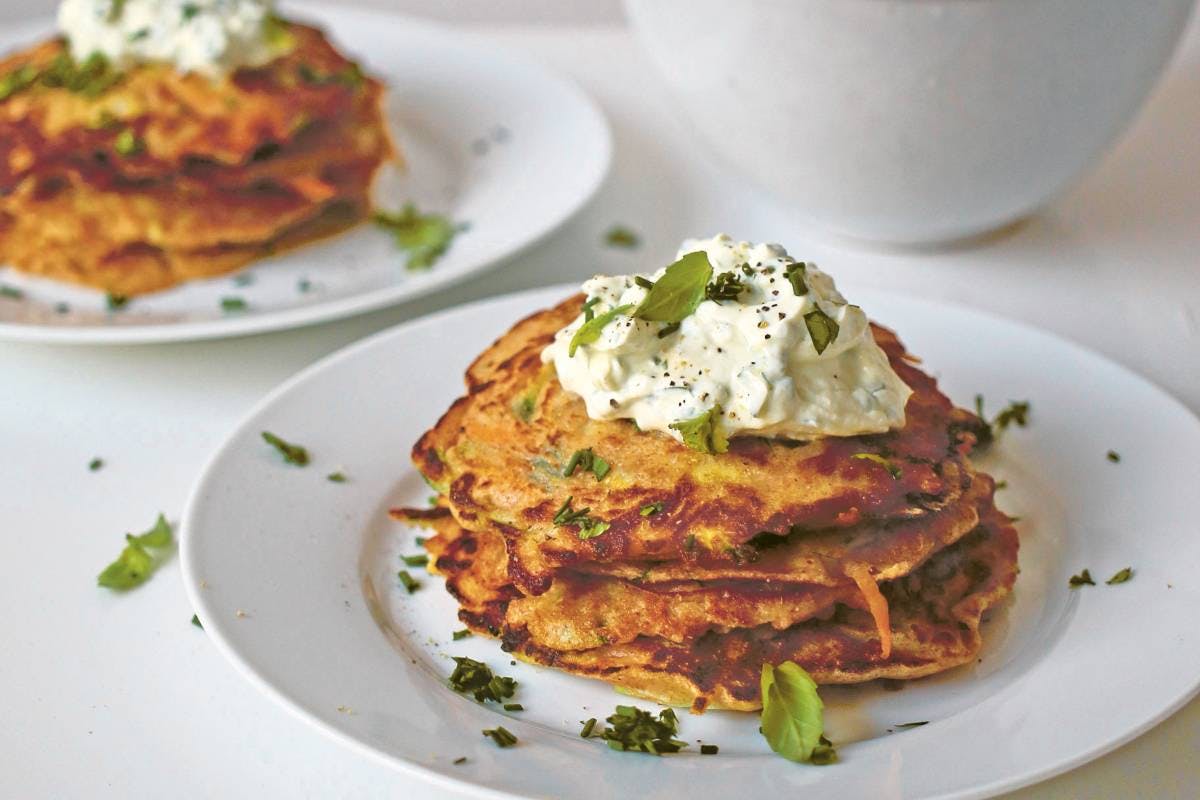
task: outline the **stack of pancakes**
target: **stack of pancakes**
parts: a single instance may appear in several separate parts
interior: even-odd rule
[[[273,31],[280,55],[262,67],[240,69],[223,79],[180,73],[167,64],[143,64],[121,72],[95,58],[81,63],[72,60],[62,39],[49,41],[0,61],[0,263],[43,276],[87,285],[125,296],[166,288],[181,281],[228,272],[256,258],[344,229],[368,216],[370,186],[377,167],[394,153],[381,112],[382,87],[336,50],[318,29],[280,21]]]
[[[438,532],[426,542],[432,565],[461,605],[460,617],[473,631],[501,638],[504,649],[523,659],[608,681],[628,692],[671,705],[748,710],[758,708],[761,664],[796,661],[821,684],[925,676],[973,660],[981,647],[980,617],[1010,592],[1017,572],[1017,532],[993,503],[994,481],[973,468],[967,456],[987,428],[977,416],[953,406],[889,330],[872,328],[897,374],[912,388],[905,428],[885,434],[798,442],[738,436],[723,455],[699,453],[658,432],[641,432],[631,422],[590,420],[580,399],[562,389],[540,352],[579,312],[581,296],[521,321],[475,361],[466,374],[468,391],[413,448],[417,467],[440,494],[436,508],[396,511],[398,517],[428,525]],[[573,452],[588,448],[611,466],[602,479],[584,469],[563,475]]]

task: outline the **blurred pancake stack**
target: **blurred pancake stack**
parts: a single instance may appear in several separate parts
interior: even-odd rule
[[[709,708],[752,710],[761,706],[759,680],[762,664],[795,661],[820,684],[921,677],[974,661],[982,644],[980,625],[985,613],[1009,594],[1017,572],[1017,532],[993,503],[994,480],[973,468],[968,455],[992,433],[978,416],[953,406],[889,330],[872,325],[871,332],[898,376],[912,389],[904,426],[888,433],[794,441],[747,436],[732,438],[726,453],[700,453],[659,432],[639,430],[631,421],[590,419],[581,398],[564,390],[541,355],[559,330],[578,317],[582,296],[520,322],[476,360],[466,374],[468,391],[413,448],[415,464],[439,494],[435,507],[396,510],[393,515],[437,531],[424,543],[471,631],[499,638],[505,650],[522,659],[610,682],[628,693],[699,712]]]
[[[270,17],[264,29],[273,53],[267,62],[215,75],[180,70],[168,63],[117,64],[99,54],[73,57],[65,38],[48,41],[0,60],[0,261],[29,273],[99,288],[112,294],[128,296],[162,289],[186,280],[226,273],[267,254],[346,229],[369,216],[369,192],[377,168],[394,153],[381,111],[382,85],[337,51],[319,30]]]

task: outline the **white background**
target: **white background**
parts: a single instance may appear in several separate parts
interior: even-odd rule
[[[98,349],[0,344],[0,555],[3,559],[0,685],[4,721],[0,729],[0,795],[15,797],[448,797],[326,741],[250,689],[195,630],[174,561],[139,591],[117,597],[94,587],[94,575],[119,550],[122,532],[147,528],[160,509],[176,519],[198,468],[241,414],[269,388],[313,360],[361,336],[432,310],[490,294],[638,267],[640,255],[661,261],[683,237],[724,230],[740,238],[777,240],[847,280],[974,305],[1031,322],[1086,344],[1144,374],[1200,412],[1200,104],[1200,30],[1194,20],[1173,67],[1131,131],[1079,187],[1027,223],[973,247],[940,252],[883,253],[823,239],[802,229],[788,212],[717,168],[678,123],[612,2],[374,2],[376,7],[417,8],[471,26],[576,78],[606,109],[616,133],[615,173],[597,198],[576,220],[528,254],[450,293],[361,318],[298,331],[206,344]],[[1092,765],[1020,793],[1019,797],[1193,797],[1200,782],[1200,702],[1195,702],[1153,731]],[[605,251],[599,237],[615,221],[633,226],[645,236],[636,253]],[[1,1],[0,18],[16,19],[51,4]],[[96,454],[108,461],[103,471],[89,474],[85,464]],[[1080,396],[1080,404],[1107,402],[1104,396]]]

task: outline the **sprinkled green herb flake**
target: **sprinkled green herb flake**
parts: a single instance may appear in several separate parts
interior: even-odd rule
[[[608,474],[611,468],[610,463],[598,456],[590,448],[574,451],[562,473],[564,477],[571,477],[577,469],[581,468],[586,472],[591,472],[599,483]]]
[[[663,508],[663,501],[655,501],[655,502],[644,505],[639,509],[639,514],[644,517],[652,516],[662,512]]]
[[[196,614],[193,614],[193,616],[191,619],[191,624],[199,628],[203,629],[203,625]]]
[[[1095,583],[1088,569],[1084,569],[1081,573],[1070,577],[1068,582],[1070,588],[1077,588],[1081,586],[1088,585],[1094,586]]]
[[[893,479],[899,479],[902,473],[901,468],[897,466],[890,460],[876,453],[862,452],[851,456],[853,459],[866,460],[876,463],[885,468]]]
[[[234,277],[233,280],[234,286],[243,287],[249,286],[255,283],[256,278],[253,273],[243,273]]]
[[[832,742],[822,735],[817,746],[813,750],[809,759],[810,763],[816,766],[822,766],[831,765],[837,763],[838,757]]]
[[[339,471],[327,475],[326,477],[329,482],[338,483],[345,483],[347,480],[347,476],[343,472]]]
[[[309,455],[306,449],[302,446],[290,443],[272,433],[264,431],[261,433],[262,439],[276,449],[283,457],[286,463],[305,467],[309,462]]]
[[[490,737],[498,747],[503,748],[512,747],[518,743],[517,737],[500,725],[493,729],[486,729],[482,731],[483,735]]]
[[[522,704],[518,703],[507,703],[502,706],[505,711],[516,712],[524,711],[525,710]]]
[[[724,300],[736,300],[745,288],[740,279],[732,272],[726,272],[718,275],[714,281],[707,285],[705,292],[706,299],[719,303]]]
[[[585,322],[577,329],[568,346],[568,356],[573,357],[578,347],[582,345],[589,345],[598,341],[604,328],[619,316],[627,313],[634,308],[633,304],[625,304],[614,308],[590,319],[585,318]]]
[[[611,749],[623,752],[640,752],[658,756],[678,752],[688,745],[674,737],[678,734],[678,718],[671,708],[662,709],[656,719],[650,712],[631,706],[618,705],[613,715],[606,719],[608,726],[599,733]]]
[[[1105,582],[1108,585],[1115,585],[1124,583],[1128,581],[1133,577],[1134,571],[1129,566],[1120,570]]]
[[[702,744],[700,748],[700,753],[703,755],[717,755],[719,752],[719,748],[717,745],[707,744]]]
[[[70,313],[70,305],[64,302],[60,302],[54,305],[54,309],[55,313],[60,315]]]
[[[662,277],[656,282],[633,312],[634,318],[667,323],[677,323],[692,314],[705,297],[707,287],[714,271],[705,252],[697,251],[685,255],[667,267]]]
[[[452,641],[459,641],[472,635],[471,631],[465,628],[460,630],[452,632]]]
[[[0,297],[2,297],[14,300],[20,300],[24,298],[24,292],[18,288],[7,285],[0,285]]]
[[[806,272],[807,264],[804,262],[796,262],[788,265],[785,269],[785,276],[792,288],[795,296],[802,296],[807,295],[809,290],[806,282]]]
[[[313,285],[309,279],[304,278],[297,281],[296,287],[298,292],[302,293],[308,293],[313,289]]]
[[[185,3],[182,7],[181,12],[183,21],[190,21],[200,13],[200,7],[193,3]]]
[[[425,567],[428,563],[428,555],[424,554],[417,554],[419,555],[405,556],[401,556],[401,559],[406,566],[413,567]]]
[[[11,96],[20,92],[32,85],[39,78],[39,72],[34,66],[27,64],[19,67],[0,77],[0,103],[6,100]]]
[[[455,765],[460,765],[465,763],[469,760],[465,756],[454,759],[452,763]]]
[[[920,721],[897,724],[892,727],[897,730],[907,730],[923,726],[928,724],[928,720]]]
[[[467,657],[452,657],[457,665],[448,680],[449,685],[455,692],[472,695],[477,702],[494,702],[499,704],[513,696],[518,684],[514,679],[495,675],[487,664]]]
[[[107,293],[105,298],[106,306],[109,311],[117,311],[122,309],[128,304],[129,300],[127,296],[111,293]]]
[[[163,559],[173,542],[172,530],[164,515],[160,513],[153,528],[140,535],[125,534],[126,546],[116,560],[107,566],[99,575],[97,581],[99,586],[116,590],[128,590],[140,585],[147,580]],[[151,550],[157,551],[157,556],[151,553]]]
[[[709,454],[720,454],[728,451],[728,439],[720,425],[721,407],[718,405],[696,417],[669,424],[669,428],[680,433],[683,443],[690,448],[699,452]]]
[[[1120,455],[1116,451],[1112,450],[1108,450],[1106,454],[1107,460],[1113,463],[1119,463],[1121,459]]]
[[[822,354],[837,338],[840,328],[837,322],[827,315],[819,308],[814,308],[814,310],[804,314],[804,321],[815,349],[818,355]]]
[[[638,247],[640,243],[640,238],[637,233],[624,226],[618,225],[614,225],[604,234],[604,241],[608,246],[629,249],[633,249]]]
[[[223,312],[230,313],[240,312],[248,309],[248,302],[242,298],[234,296],[221,298],[220,305]]]
[[[121,131],[115,138],[113,144],[114,151],[120,155],[127,157],[135,155],[141,152],[145,148],[141,140],[132,129],[126,128]]]
[[[88,464],[88,469],[93,472],[100,470],[104,465],[104,460],[98,457],[94,457]]]
[[[130,43],[141,41],[149,37],[150,33],[150,30],[147,26],[132,33],[128,36],[128,40]]]
[[[610,524],[588,516],[591,508],[585,508],[576,510],[572,508],[573,496],[569,496],[556,513],[553,519],[554,524],[565,527],[576,526],[579,540],[585,540],[597,537],[601,535],[610,528]]]
[[[596,726],[597,722],[597,718],[591,718],[584,722],[580,733],[580,737],[586,739],[591,737]]]
[[[468,227],[464,224],[456,224],[446,217],[438,214],[421,214],[413,203],[406,203],[399,212],[376,212],[373,217],[374,223],[392,234],[397,247],[408,254],[406,268],[410,270],[423,270],[431,268],[447,251],[456,235]]]
[[[397,573],[398,579],[408,594],[412,594],[421,587],[421,583],[412,577],[407,570],[402,570]]]

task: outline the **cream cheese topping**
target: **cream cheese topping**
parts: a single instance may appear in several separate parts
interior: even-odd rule
[[[640,429],[661,431],[682,441],[682,435],[670,426],[720,409],[716,422],[725,436],[750,435],[796,439],[878,433],[903,426],[910,388],[899,378],[872,337],[867,317],[861,308],[847,303],[830,276],[808,263],[802,272],[804,293],[799,295],[786,274],[796,263],[780,245],[739,242],[722,234],[710,239],[685,241],[678,256],[703,250],[716,276],[730,272],[742,285],[735,299],[703,300],[673,333],[663,323],[636,319],[633,311],[615,316],[594,342],[578,345],[572,357],[569,346],[586,317],[583,313],[563,329],[542,353],[543,362],[553,362],[562,387],[582,398],[593,419],[633,419]],[[642,284],[662,278],[666,267],[648,276],[594,276],[582,286],[592,304],[589,317],[629,304],[635,309],[649,292]],[[821,327],[821,316],[836,322],[836,336],[829,337],[830,326]]]
[[[265,29],[266,22],[272,11],[273,0],[62,0],[58,10],[58,26],[69,42],[72,57],[81,62],[94,53],[100,53],[119,67],[148,62],[170,63],[181,72],[195,72],[214,77],[226,74],[242,66],[260,66],[275,56]]]

